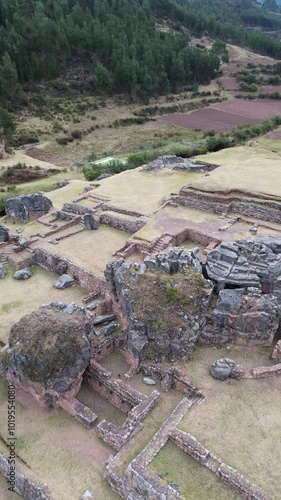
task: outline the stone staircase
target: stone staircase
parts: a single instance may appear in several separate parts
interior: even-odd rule
[[[9,263],[9,259],[8,261],[9,254],[5,252],[1,252],[3,253],[0,253],[0,264],[4,265],[8,265]]]
[[[166,234],[161,235],[152,245],[150,248],[150,252],[151,254],[156,253],[158,253],[167,248],[168,245],[171,244],[173,237],[170,235],[166,233]]]

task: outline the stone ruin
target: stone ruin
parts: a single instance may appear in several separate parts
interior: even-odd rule
[[[142,264],[135,264],[122,260],[118,260],[108,265],[105,274],[110,286],[115,309],[121,311],[127,328],[127,348],[138,362],[146,358],[161,361],[183,358],[188,360],[198,343],[216,344],[220,345],[229,342],[239,345],[249,346],[254,345],[271,346],[275,336],[279,330],[280,304],[278,289],[281,272],[281,240],[258,239],[245,242],[225,243],[210,252],[205,265],[201,261],[198,249],[188,250],[181,248],[172,248],[155,255],[147,256]]]
[[[20,220],[25,221],[29,220],[31,221],[39,218],[48,213],[53,207],[51,200],[44,195],[39,193],[35,193],[35,194],[19,196],[5,200],[5,208],[6,214],[16,220]]]
[[[107,464],[106,477],[113,490],[125,499],[141,498],[140,491],[146,490],[155,498],[182,498],[175,485],[165,483],[147,466],[169,439],[232,487],[248,498],[269,499],[266,494],[214,455],[192,436],[178,429],[176,424],[191,406],[203,400],[203,395],[169,363],[177,359],[189,359],[198,343],[219,344],[230,342],[241,345],[271,345],[279,329],[280,299],[278,285],[281,274],[280,260],[281,240],[266,238],[220,245],[209,253],[206,263],[202,262],[198,249],[189,250],[177,247],[146,257],[143,263],[133,263],[120,259],[107,266],[105,273],[106,280],[96,290],[94,277],[74,268],[71,263],[38,250],[34,255],[38,264],[55,270],[60,275],[70,270],[92,290],[84,300],[85,309],[72,304],[55,303],[45,306],[23,318],[12,328],[8,345],[0,359],[0,372],[9,380],[32,394],[37,401],[51,409],[59,405],[90,429],[95,425],[95,431],[109,446],[121,453],[124,446],[143,426],[143,420],[158,403],[160,396],[159,391],[154,391],[148,396],[144,396],[100,366],[98,360],[115,350],[124,353],[131,366],[128,378],[135,372],[160,380],[164,391],[174,388],[184,394],[184,398],[143,452],[130,463],[123,477],[117,476],[114,465],[119,453]],[[119,426],[103,420],[96,425],[97,416],[78,400],[82,380],[126,415],[126,422]],[[212,368],[232,378],[240,379],[244,371],[227,358],[216,362]],[[251,377],[258,378],[281,373],[281,365],[255,368]],[[272,356],[281,364],[281,349],[279,341]],[[52,498],[43,492],[38,498]],[[97,299],[100,293],[104,296],[101,300]]]

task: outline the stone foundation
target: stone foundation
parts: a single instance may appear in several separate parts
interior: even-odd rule
[[[75,398],[71,400],[63,399],[59,401],[59,406],[73,416],[87,427],[92,428],[97,418],[97,417],[89,408],[85,406],[76,399]]]
[[[258,487],[251,483],[235,470],[224,463],[206,448],[193,436],[178,429],[177,425],[192,405],[198,403],[196,399],[192,401],[185,397],[176,408],[147,446],[129,465],[123,477],[118,477],[114,468],[115,462],[118,462],[118,455],[109,461],[106,468],[106,478],[114,491],[115,491],[123,498],[128,499],[141,499],[146,491],[147,498],[151,498],[159,500],[168,499],[172,500],[177,499],[184,499],[178,488],[172,484],[168,484],[150,469],[149,465],[169,440],[202,465],[206,467],[229,486],[239,492],[243,497],[253,500],[269,500],[272,498]]]
[[[96,276],[92,273],[75,264],[74,264],[67,259],[62,259],[46,250],[41,248],[36,248],[35,253],[35,258],[34,263],[53,273],[57,273],[58,266],[64,266],[65,268],[64,273],[67,269],[68,274],[72,275],[77,281],[80,286],[88,290],[95,291],[102,293],[105,288],[105,280],[102,278]]]
[[[212,212],[217,214],[230,213],[235,213],[250,217],[277,223],[281,224],[281,205],[277,202],[266,200],[266,201],[261,198],[254,198],[254,197],[241,201],[241,198],[237,192],[237,196],[227,196],[215,194],[210,194],[206,192],[195,191],[184,186],[180,191],[180,194],[173,196],[173,201],[181,205],[208,212]]]
[[[119,451],[130,438],[142,429],[143,425],[142,422],[156,405],[160,397],[159,391],[153,391],[150,396],[145,396],[132,388],[127,384],[120,380],[116,380],[111,377],[111,373],[106,370],[95,361],[91,361],[90,365],[87,371],[85,379],[90,386],[99,394],[110,402],[114,406],[127,415],[127,419],[122,426],[117,426],[104,420],[98,424],[96,429],[100,437],[110,446]]]

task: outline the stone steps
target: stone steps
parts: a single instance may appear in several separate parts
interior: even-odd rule
[[[152,246],[150,250],[151,253],[158,253],[167,248],[167,246],[171,243],[172,239],[172,236],[166,234],[161,236],[160,237]]]

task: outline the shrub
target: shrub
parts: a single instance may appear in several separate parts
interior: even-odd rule
[[[39,142],[39,138],[37,132],[30,129],[22,129],[17,131],[9,141],[9,145],[14,147],[18,147],[22,146],[26,144],[34,143],[38,143]]]
[[[71,133],[71,137],[76,140],[81,140],[82,136],[82,131],[77,129],[73,130]]]
[[[226,148],[233,146],[233,142],[229,137],[223,136],[219,136],[221,137],[210,137],[207,141],[206,146],[208,151],[213,152],[219,151]]]

